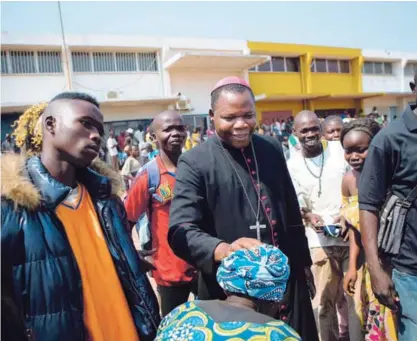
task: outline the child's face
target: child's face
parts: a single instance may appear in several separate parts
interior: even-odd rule
[[[362,170],[365,160],[367,156],[368,150],[371,140],[370,136],[364,132],[352,130],[344,137],[343,143],[343,147],[345,151],[345,159],[353,169],[359,172]]]
[[[137,157],[139,156],[139,149],[136,147],[132,147],[131,151],[131,155],[136,158]]]
[[[342,123],[338,121],[331,121],[333,122],[329,122],[325,127],[323,133],[324,136],[327,141],[339,141],[340,139],[340,135],[342,128]]]

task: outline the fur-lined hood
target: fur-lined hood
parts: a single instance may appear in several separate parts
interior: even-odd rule
[[[11,200],[16,206],[20,206],[30,210],[33,210],[40,206],[42,198],[40,192],[30,180],[25,173],[26,156],[17,154],[3,154],[1,157],[1,196],[6,199]],[[90,169],[109,179],[111,183],[111,188],[112,194],[119,196],[123,195],[123,188],[121,178],[109,165],[97,158],[91,163]]]

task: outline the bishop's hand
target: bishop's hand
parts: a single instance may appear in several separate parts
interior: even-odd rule
[[[229,249],[229,254],[233,253],[235,251],[242,249],[250,249],[259,246],[263,244],[259,240],[252,238],[247,238],[243,237],[245,238],[240,238],[230,244]]]
[[[230,244],[224,242],[219,244],[216,248],[214,252],[214,258],[216,262],[220,262],[225,258],[235,251],[239,250],[240,249],[250,249],[263,244],[264,243],[262,243],[256,239],[243,237],[238,239],[232,243]]]

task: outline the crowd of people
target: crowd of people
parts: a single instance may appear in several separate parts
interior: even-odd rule
[[[131,127],[125,131],[121,130],[117,136],[113,129],[110,129],[104,145],[101,146],[99,156],[102,160],[109,163],[116,172],[121,171],[123,178],[126,190],[128,190],[139,169],[153,159],[159,154],[159,147],[156,140],[153,136],[150,125],[145,130],[143,124],[138,124],[136,132]],[[206,139],[211,136],[213,131],[208,128],[205,136],[203,136],[201,127],[190,128],[189,126],[186,126],[187,136],[182,151],[184,152],[199,145]]]
[[[254,95],[248,83],[236,77],[228,77],[219,81],[211,91],[210,127],[203,138],[199,128],[190,131],[178,111],[168,110],[157,115],[149,127],[139,126],[116,135],[112,129],[104,139],[103,115],[97,100],[83,93],[60,93],[48,103],[31,107],[17,120],[13,136],[7,136],[1,161],[2,229],[2,339],[19,341],[208,340],[411,341],[417,336],[417,153],[417,108],[410,105],[399,118],[388,124],[375,118],[327,116],[323,121],[312,111],[304,110],[292,118],[257,126]],[[139,244],[134,244],[134,235],[139,236]],[[149,279],[157,283],[155,292]],[[409,85],[415,93],[415,82]]]

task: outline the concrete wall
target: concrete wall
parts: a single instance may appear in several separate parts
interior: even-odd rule
[[[159,67],[158,72],[144,73],[78,73],[70,72],[73,90],[86,92],[92,94],[100,101],[106,101],[108,91],[117,91],[119,100],[134,100],[152,98],[169,97],[179,92],[186,94],[190,97],[197,112],[207,112],[209,103],[209,94],[213,85],[219,79],[230,74],[197,70],[181,71],[176,70],[172,73],[174,78],[171,83],[171,72],[162,69],[161,62],[176,53],[183,51],[242,53],[247,50],[246,40],[187,38],[163,38],[128,35],[119,36],[115,35],[66,35],[66,41],[69,55],[73,51],[151,51],[157,52]],[[1,99],[1,106],[29,104],[47,100],[62,91],[66,90],[68,74],[50,76],[42,74],[26,75],[13,75],[2,76]],[[6,49],[61,49],[62,39],[60,35],[43,35],[36,36],[16,34],[2,33],[2,44]],[[111,109],[112,114],[108,117],[130,117],[135,114],[130,107],[127,111],[116,113]],[[149,112],[149,116],[159,112],[160,106],[157,110]],[[69,61],[71,71],[71,61]]]
[[[289,73],[281,72],[283,73],[271,72],[249,72],[249,78],[250,84],[254,91],[255,95],[266,94],[298,94],[302,93],[302,78],[301,73]]]
[[[409,83],[413,77],[404,75],[404,68],[409,60],[412,62],[417,61],[417,52],[405,52],[381,50],[368,50],[364,49],[362,53],[365,61],[385,61],[393,63],[393,75],[373,75],[363,74],[362,80],[363,82],[363,92],[410,92]]]
[[[408,76],[404,74],[404,69],[408,61],[413,62],[417,60],[417,52],[405,52],[381,50],[363,50],[364,61],[384,61],[391,62],[393,66],[393,75],[371,75],[363,74],[362,80],[363,82],[363,92],[370,92],[403,93],[410,93],[409,83],[413,78],[413,76]],[[389,95],[382,97],[370,98],[363,101],[365,113],[370,113],[375,105],[379,113],[383,115],[387,115],[391,120],[395,114],[399,116],[404,110],[408,103],[413,101],[413,98],[407,97],[400,95],[394,96]]]
[[[350,74],[343,74],[321,73],[311,73],[311,83],[312,93],[316,93],[319,94],[323,93],[338,94],[342,94],[359,93],[354,75]]]
[[[22,103],[27,103],[32,104],[49,100],[60,92],[65,90],[67,85],[66,78],[62,75],[46,75],[32,74],[30,75],[2,75],[1,80],[1,105],[16,105]]]
[[[91,93],[100,101],[105,101],[107,92],[113,90],[119,92],[119,100],[130,100],[148,98],[163,97],[163,92],[161,80],[161,76],[159,72],[155,72],[153,73],[99,73],[73,74],[73,90]]]
[[[135,106],[102,106],[101,109],[104,115],[105,122],[129,120],[147,119],[151,119],[157,114],[167,109],[167,105],[161,105],[151,105],[143,106],[139,105]]]
[[[401,83],[399,77],[395,76],[385,75],[368,75],[364,74],[362,79],[363,83],[363,92],[401,92]]]
[[[395,60],[385,60],[392,63],[392,75],[375,75],[363,74],[362,78],[363,84],[363,92],[402,92],[402,82],[404,71],[404,69],[401,61]],[[379,59],[377,59],[370,59],[375,61]]]
[[[393,114],[399,116],[405,109],[409,102],[414,100],[411,98],[393,98],[395,97],[389,98],[378,97],[374,98],[364,99],[364,112],[367,114],[371,112],[373,107],[376,106],[378,111],[381,115],[387,115],[391,119],[393,118]],[[390,109],[390,107],[397,107],[394,114]]]
[[[409,83],[412,81],[414,81],[414,76],[404,76],[403,85],[404,92],[407,92],[411,91]]]

